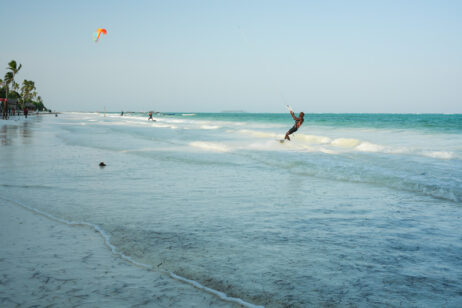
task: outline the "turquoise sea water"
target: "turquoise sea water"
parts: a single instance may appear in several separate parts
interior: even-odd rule
[[[360,114],[307,114],[305,122],[289,143],[278,142],[294,123],[289,114],[222,113],[218,114],[184,113],[158,114],[155,122],[147,121],[147,114],[127,113],[122,118],[119,113],[67,113],[58,117],[40,116],[26,122],[1,127],[0,194],[10,199],[68,220],[88,222],[100,226],[111,238],[111,243],[125,255],[157,269],[171,272],[252,304],[271,307],[342,306],[377,306],[456,307],[462,305],[462,115]],[[102,169],[97,166],[101,160],[108,165]]]
[[[462,115],[458,114],[445,115],[443,114],[307,114],[309,125],[318,126],[344,127],[361,128],[372,128],[411,129],[419,129],[433,131],[462,133]],[[265,122],[286,124],[288,117],[286,113],[282,114],[276,114],[272,113],[266,114],[242,113],[199,113],[194,115],[196,119],[233,121],[254,123],[252,122]],[[173,116],[183,115],[185,113],[174,113]]]

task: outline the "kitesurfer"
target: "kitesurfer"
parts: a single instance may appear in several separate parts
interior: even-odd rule
[[[297,131],[303,123],[304,121],[304,112],[300,112],[299,117],[296,117],[293,111],[291,109],[289,110],[292,117],[295,121],[295,123],[293,127],[288,131],[287,132],[284,139],[290,141],[289,135]]]

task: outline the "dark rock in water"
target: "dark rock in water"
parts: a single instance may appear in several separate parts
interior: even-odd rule
[[[99,165],[100,167],[104,167],[107,165],[103,162],[100,162]]]

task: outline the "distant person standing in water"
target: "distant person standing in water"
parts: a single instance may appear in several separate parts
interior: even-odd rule
[[[4,119],[8,119],[8,103],[6,99],[2,99],[2,118]]]
[[[24,115],[26,119],[28,115],[28,109],[26,106],[24,109]]]
[[[148,120],[153,120],[152,116],[152,112],[150,112],[148,113],[149,117]]]
[[[290,141],[289,135],[297,131],[303,123],[304,121],[304,112],[300,112],[299,117],[296,117],[293,111],[291,109],[289,110],[292,117],[295,121],[295,123],[293,127],[287,132],[284,139]]]

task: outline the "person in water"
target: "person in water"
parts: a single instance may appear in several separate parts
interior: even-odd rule
[[[153,116],[152,118],[153,113],[151,112],[148,113],[149,116],[148,120],[153,120]]]
[[[286,134],[284,139],[290,141],[289,135],[297,131],[303,123],[304,121],[304,112],[300,112],[299,117],[296,117],[293,111],[291,110],[290,109],[290,113],[294,120],[295,120],[295,124],[294,125]]]

